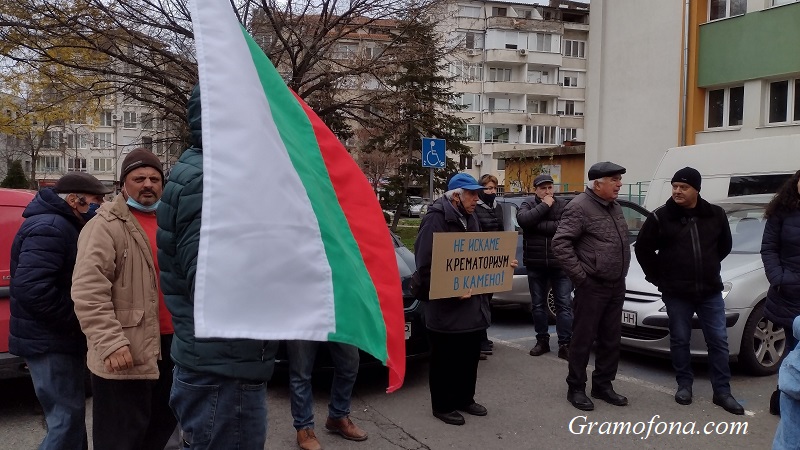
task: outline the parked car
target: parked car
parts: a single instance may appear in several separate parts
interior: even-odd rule
[[[407,217],[420,217],[422,208],[426,205],[425,199],[421,197],[415,196],[408,196],[406,202],[406,209],[404,213]]]
[[[531,298],[527,278],[527,270],[521,263],[514,271],[512,290],[508,291],[495,293],[492,299],[492,306],[498,306],[517,305],[521,306],[528,312],[531,308]],[[518,232],[518,238],[516,254],[517,261],[523,262],[523,234],[516,218],[518,210],[524,200],[534,194],[512,194],[496,198],[502,207],[505,230]],[[629,239],[631,243],[635,242],[637,235],[649,213],[646,209],[633,202],[622,199],[618,199],[628,224],[629,232]],[[555,305],[552,293],[548,291],[547,306],[548,314],[553,321],[555,317]],[[573,191],[568,193],[557,193],[556,195],[569,201],[573,199],[578,193]]]
[[[23,359],[8,353],[8,344],[10,313],[10,257],[13,240],[23,220],[22,213],[26,207],[35,196],[34,191],[0,188],[0,379],[24,376],[28,373]]]
[[[764,303],[769,285],[760,255],[760,249],[765,223],[763,216],[765,207],[772,197],[772,194],[735,197],[714,202],[726,210],[733,239],[732,253],[722,261],[721,275],[724,286],[723,295],[725,306],[729,350],[731,358],[736,361],[748,372],[754,375],[768,375],[776,373],[782,359],[791,349],[786,348],[786,330],[764,317]],[[657,289],[646,280],[640,266],[634,257],[626,281],[627,292],[622,315],[622,346],[629,349],[666,356],[670,353],[668,322],[665,306]],[[695,317],[691,342],[691,355],[701,359],[707,357],[707,349],[699,323]]]
[[[405,324],[406,354],[407,358],[414,358],[424,356],[430,352],[424,320],[424,304],[411,294],[410,283],[411,277],[416,269],[415,261],[413,253],[403,245],[399,237],[393,233],[390,233],[394,245],[396,259],[401,279]],[[315,368],[332,368],[332,362],[326,346],[322,345],[315,362]],[[288,362],[284,345],[281,341],[276,359],[279,366],[288,367]],[[376,365],[380,363],[373,357],[364,351],[360,352],[361,360],[361,365]]]

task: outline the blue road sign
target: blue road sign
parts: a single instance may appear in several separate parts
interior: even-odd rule
[[[445,168],[446,158],[445,152],[446,150],[446,142],[444,139],[428,138],[422,138],[422,167]]]

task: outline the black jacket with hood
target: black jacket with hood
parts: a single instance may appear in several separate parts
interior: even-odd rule
[[[634,247],[636,256],[645,274],[647,280],[657,286],[661,293],[694,300],[702,300],[722,291],[723,286],[720,274],[722,260],[732,251],[732,237],[727,217],[723,209],[699,197],[695,208],[689,209],[681,207],[670,198],[665,205],[654,210],[647,218],[639,233]]]

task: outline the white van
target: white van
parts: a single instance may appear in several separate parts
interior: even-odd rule
[[[648,188],[646,198],[643,206],[650,211],[663,204],[671,195],[671,180],[676,171],[687,166],[697,169],[702,175],[701,197],[709,201],[713,201],[742,195],[774,193],[795,172],[800,169],[800,134],[706,144],[672,148],[665,153],[657,168]]]

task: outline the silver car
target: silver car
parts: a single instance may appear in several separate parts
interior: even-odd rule
[[[532,305],[527,276],[527,271],[523,263],[523,232],[516,219],[517,212],[523,201],[534,194],[525,195],[510,195],[496,198],[502,208],[505,231],[514,231],[518,232],[517,252],[516,257],[520,264],[514,271],[512,289],[508,291],[495,293],[492,299],[492,306],[521,306],[524,310],[530,312]],[[634,242],[648,214],[646,209],[633,202],[622,199],[618,199],[629,228],[629,241]],[[549,290],[547,300],[547,311],[552,323],[555,319],[555,306],[553,294]],[[576,196],[577,192],[557,193],[556,195],[569,201]]]
[[[755,195],[730,198],[716,203],[724,208],[728,216],[733,239],[732,253],[722,261],[721,274],[724,286],[723,296],[726,308],[727,330],[730,356],[752,375],[770,375],[777,371],[783,356],[787,353],[785,330],[764,317],[764,303],[769,286],[760,255],[760,249],[765,223],[763,216],[764,210],[772,195]],[[660,294],[654,286],[646,281],[638,262],[633,258],[626,282],[627,291],[621,319],[623,325],[621,343],[624,348],[667,356],[670,352],[667,314]],[[691,355],[702,359],[707,356],[707,348],[698,322],[694,322],[691,342]]]

